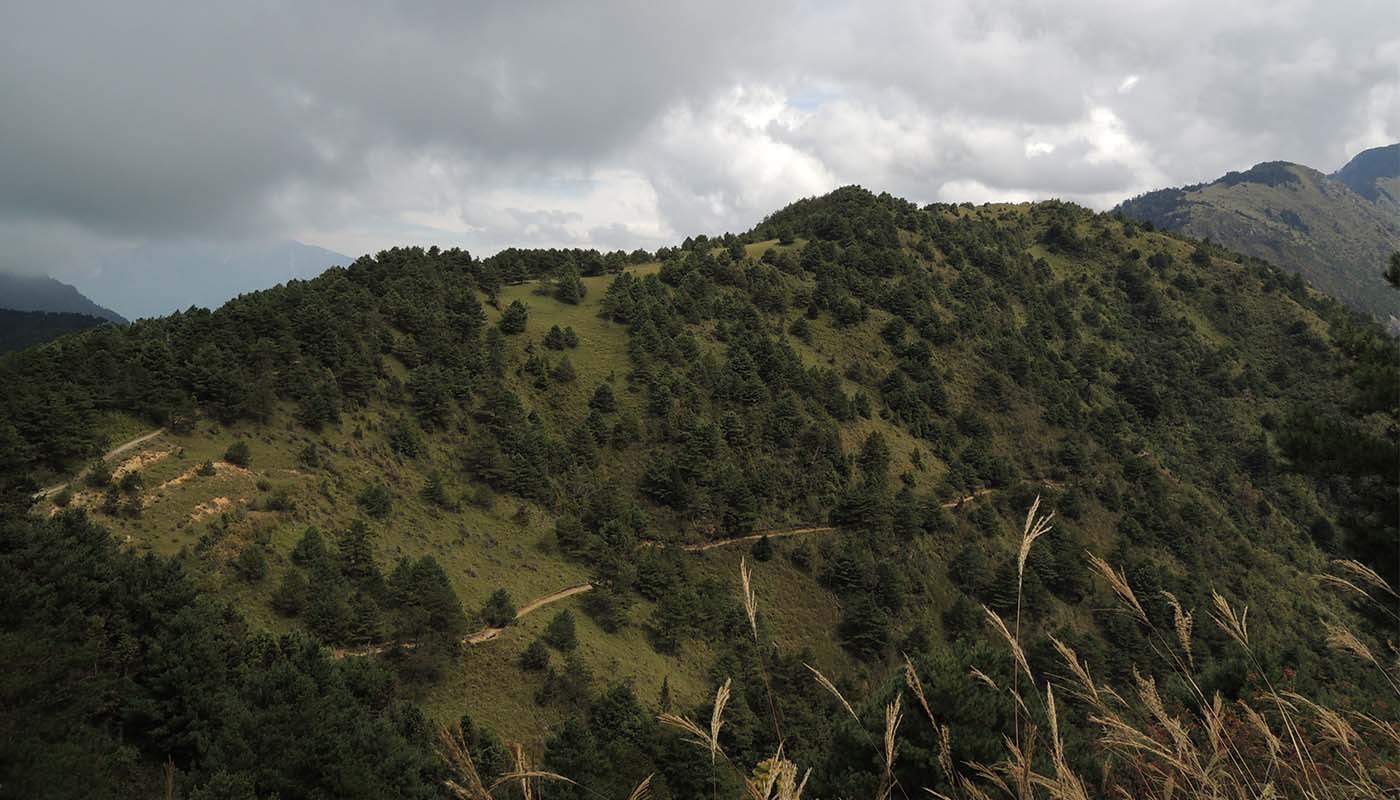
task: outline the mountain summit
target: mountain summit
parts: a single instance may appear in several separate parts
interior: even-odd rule
[[[1302,165],[1280,161],[1260,163],[1243,172],[1231,172],[1210,183],[1154,191],[1122,203],[1115,209],[1130,217],[1148,221],[1161,228],[1211,240],[1303,275],[1313,286],[1374,317],[1400,325],[1400,300],[1388,290],[1381,276],[1387,257],[1400,248],[1400,143],[1364,151],[1331,176]]]

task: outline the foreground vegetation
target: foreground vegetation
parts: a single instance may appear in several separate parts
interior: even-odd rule
[[[1386,641],[1395,621],[1397,348],[1379,329],[1265,264],[1064,204],[920,207],[846,188],[784,209],[744,236],[694,239],[654,254],[511,250],[483,260],[459,251],[399,249],[207,311],[88,331],[0,359],[0,485],[5,531],[5,716],[0,771],[23,795],[145,795],[168,774],[173,793],[194,797],[367,797],[478,792],[530,762],[573,781],[540,780],[538,797],[626,797],[648,776],[653,797],[738,796],[743,784],[721,761],[786,775],[788,761],[812,769],[805,796],[858,797],[931,789],[956,796],[1050,794],[1167,794],[1167,777],[1186,794],[1319,796],[1344,774],[1358,797],[1388,782],[1389,736],[1355,715],[1386,721],[1396,709]],[[913,710],[908,664],[937,725],[898,727],[888,748],[880,737],[889,701]],[[1053,531],[1029,542],[1006,537],[1038,495],[1058,512]],[[1231,629],[1190,625],[1192,608],[1228,615],[1215,597],[1269,611]],[[1357,729],[1349,750],[1324,742],[1311,720],[1331,720],[1313,702]],[[681,718],[721,720],[697,752],[673,725]],[[159,425],[158,434],[108,463],[95,454]],[[517,618],[526,601],[583,584],[592,587]],[[735,600],[732,575],[741,562],[758,564],[756,580]],[[1368,590],[1373,599],[1318,588],[1318,574]],[[867,703],[834,702],[808,665],[850,694]],[[1337,655],[1342,630],[1376,664]],[[1246,705],[1286,748],[1274,754]],[[1069,650],[1095,680],[1067,671]]]

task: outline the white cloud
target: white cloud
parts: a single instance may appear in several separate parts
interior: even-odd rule
[[[1103,208],[1144,189],[1204,180],[1264,160],[1286,158],[1333,170],[1358,149],[1400,139],[1400,26],[1377,23],[1395,17],[1393,0],[1246,2],[1148,0],[1132,5],[1085,0],[1032,4],[977,0],[896,0],[877,9],[856,2],[642,4],[620,0],[574,5],[492,4],[314,5],[276,20],[240,4],[205,6],[16,3],[0,33],[0,229],[31,245],[55,235],[49,269],[59,270],[73,248],[184,237],[295,237],[355,255],[402,243],[461,245],[483,254],[508,245],[654,247],[694,233],[744,229],[791,200],[852,182],[924,202],[1068,198]]]

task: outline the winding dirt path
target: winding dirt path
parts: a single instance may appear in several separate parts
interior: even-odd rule
[[[113,448],[102,455],[103,461],[109,461],[165,432],[163,427],[136,437]],[[38,500],[47,498],[57,494],[70,485],[83,479],[89,470],[83,469],[72,480],[43,489],[33,494],[32,499]]]
[[[753,542],[765,537],[772,539],[807,535],[828,534],[839,530],[834,526],[811,526],[796,528],[765,531],[697,544],[669,545],[653,540],[647,540],[640,543],[641,547],[665,548],[671,546],[686,552],[700,552],[738,544]],[[517,620],[545,606],[578,594],[590,591],[595,587],[590,583],[586,582],[563,588],[537,598],[520,607],[515,614]],[[415,642],[391,643],[352,648],[334,648],[333,653],[336,658],[379,654],[396,648],[411,649],[417,646]],[[461,640],[464,645],[475,645],[498,638],[505,628],[488,626],[465,637]],[[958,499],[943,502],[939,505],[946,509],[954,509],[969,501],[998,490],[986,486]],[[1051,486],[1057,482],[1043,481],[1044,485]]]
[[[560,589],[535,599],[517,609],[515,617],[518,620],[542,607],[581,593],[588,592],[594,588],[591,583],[585,582]],[[363,656],[383,653],[395,648],[412,649],[417,646],[415,642],[388,643],[351,648],[336,648],[332,651],[337,659],[349,656]],[[463,637],[461,642],[466,645],[474,645],[497,638],[504,631],[504,627],[493,627],[489,626]]]

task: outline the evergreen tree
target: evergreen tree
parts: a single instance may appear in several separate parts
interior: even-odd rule
[[[510,335],[522,333],[526,330],[528,319],[528,309],[522,301],[516,300],[510,303],[502,314],[498,324],[499,329],[502,334]]]
[[[562,302],[574,305],[580,304],[585,296],[587,291],[576,268],[570,263],[560,274],[555,283],[555,297]]]
[[[611,385],[607,383],[600,383],[594,392],[589,402],[590,409],[606,414],[614,412],[617,408],[616,401]]]
[[[491,594],[481,612],[482,619],[491,627],[505,627],[515,620],[516,610],[506,589],[500,587]]]

